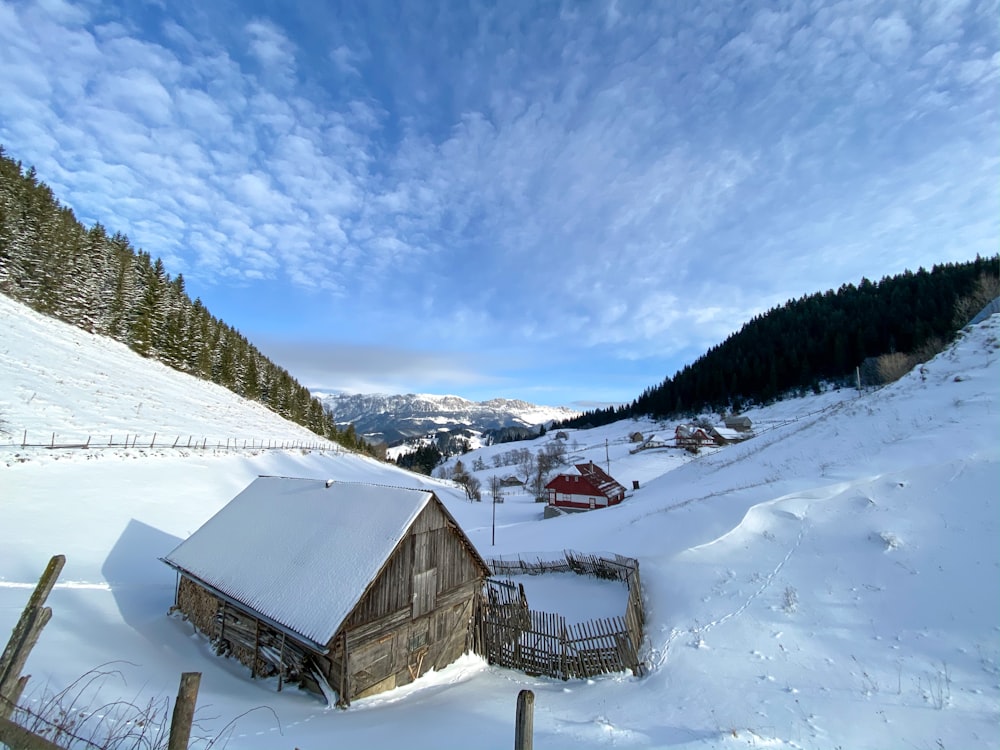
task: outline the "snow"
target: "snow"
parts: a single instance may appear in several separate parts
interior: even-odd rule
[[[323,648],[330,641],[432,495],[426,491],[354,483],[261,476],[164,558],[170,563]]]
[[[228,748],[421,747],[510,747],[517,691],[535,691],[534,739],[537,747],[726,748],[762,746],[783,748],[1000,747],[1000,364],[1000,315],[966,331],[954,346],[894,384],[871,393],[833,391],[749,411],[756,437],[693,457],[671,448],[630,453],[629,433],[672,435],[674,425],[641,420],[568,432],[567,457],[574,463],[593,460],[626,486],[641,481],[620,506],[548,520],[525,491],[511,492],[503,504],[471,503],[455,485],[334,451],[130,449],[80,450],[21,449],[21,433],[232,435],[290,439],[302,430],[207,384],[169,371],[114,344],[40,317],[0,297],[0,418],[11,435],[0,449],[0,632],[12,626],[50,555],[66,553],[67,565],[48,601],[54,613],[27,665],[29,702],[45,687],[64,688],[89,669],[111,663],[120,676],[103,684],[100,701],[125,698],[139,704],[175,695],[181,671],[203,672],[196,731],[201,746],[223,732]],[[242,664],[219,658],[186,621],[168,615],[176,574],[159,561],[261,474],[423,487],[438,494],[484,556],[552,551],[617,552],[639,560],[647,613],[646,676],[616,675],[569,683],[500,669],[470,655],[399,690],[356,701],[348,711],[330,710],[319,697],[289,688],[277,694],[275,680],[252,681]],[[556,585],[544,608],[564,611],[594,595]],[[487,466],[494,451],[543,446],[544,439],[480,449]],[[510,474],[512,466],[477,472],[485,487],[491,473]]]
[[[507,579],[523,586],[529,608],[536,611],[557,613],[564,616],[569,625],[594,619],[624,616],[628,599],[628,589],[624,582],[602,580],[592,576],[580,575],[571,572],[513,576]]]

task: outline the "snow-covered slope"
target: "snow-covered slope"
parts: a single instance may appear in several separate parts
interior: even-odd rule
[[[50,554],[65,552],[69,563],[49,601],[55,612],[27,666],[34,686],[64,687],[88,669],[113,661],[121,676],[107,679],[101,698],[126,697],[134,703],[174,695],[180,671],[202,671],[198,735],[213,738],[232,720],[227,747],[510,747],[517,690],[536,691],[535,742],[538,747],[621,747],[952,748],[1000,746],[1000,544],[1000,316],[993,316],[927,365],[879,392],[830,393],[749,413],[762,433],[745,443],[689,457],[671,449],[631,453],[630,432],[667,434],[673,425],[641,421],[567,433],[569,457],[599,462],[627,487],[641,483],[619,507],[542,522],[540,505],[515,492],[497,507],[495,547],[490,503],[469,503],[454,486],[351,455],[297,451],[129,455],[63,451],[50,459],[0,465],[0,517],[6,534],[0,549],[0,633],[11,626]],[[472,656],[397,691],[356,702],[347,712],[326,709],[314,696],[248,678],[247,669],[216,657],[190,626],[165,614],[173,599],[173,574],[158,560],[261,473],[433,487],[484,554],[554,552],[567,548],[618,552],[639,558],[648,611],[647,677],[613,676],[582,682],[543,679],[495,668]],[[10,345],[23,321],[18,314],[0,332],[0,351],[22,351],[24,366],[46,371],[51,387],[17,409],[26,427],[46,432],[51,408],[32,413],[33,402],[62,404],[66,424],[78,424],[77,408],[94,431],[128,420],[149,379],[145,360],[126,361],[129,375],[101,355],[87,355],[119,385],[118,398],[92,408],[81,363],[66,371],[47,347],[71,334],[47,320],[31,349]],[[493,467],[492,454],[511,446],[492,446],[479,451],[490,473],[509,473],[509,467]],[[191,433],[184,405],[162,418]],[[19,368],[2,370],[0,392],[9,393]],[[165,387],[185,392],[189,380]],[[538,449],[550,436],[522,445]]]
[[[0,295],[0,422],[0,446],[27,443],[50,443],[55,433],[55,443],[84,443],[90,436],[94,445],[111,441],[123,444],[125,435],[141,436],[147,446],[155,433],[161,443],[207,441],[209,445],[228,440],[242,442],[323,442],[314,433],[282,418],[258,403],[248,402],[223,387],[179,373],[158,362],[145,359],[117,341],[90,333],[39,314],[4,295]]]
[[[481,402],[473,402],[457,396],[420,394],[392,395],[373,394],[347,395],[324,395],[321,400],[332,410],[339,424],[353,423],[358,433],[371,439],[393,443],[401,439],[417,437],[436,432],[469,428],[480,432],[508,427],[532,427],[573,417],[580,413],[564,407],[540,406],[523,401],[499,398]]]

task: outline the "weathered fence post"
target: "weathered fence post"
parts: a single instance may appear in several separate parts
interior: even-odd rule
[[[181,676],[177,698],[174,706],[168,742],[168,750],[187,750],[191,731],[201,676],[201,672],[184,672]]]
[[[43,606],[57,579],[65,563],[65,556],[57,555],[51,558],[12,633],[11,637],[0,658],[0,718],[6,719],[10,717],[27,681],[27,677],[22,678],[20,673],[42,630],[51,617],[51,609]]]
[[[534,695],[532,691],[527,689],[523,689],[518,693],[516,713],[514,750],[533,750],[533,719]]]
[[[10,720],[0,717],[0,740],[5,746],[22,750],[64,750],[64,748],[39,735],[33,733]]]

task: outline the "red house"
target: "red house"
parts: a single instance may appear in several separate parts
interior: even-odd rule
[[[546,485],[549,506],[583,510],[600,508],[619,504],[625,497],[625,488],[593,462],[575,465],[579,474],[559,474]]]

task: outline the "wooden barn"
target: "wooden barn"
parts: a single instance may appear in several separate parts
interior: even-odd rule
[[[748,432],[752,430],[752,423],[750,419],[743,415],[731,415],[724,418],[725,427],[734,430],[741,432]]]
[[[218,653],[235,657],[250,668],[252,677],[278,676],[278,690],[285,681],[298,682],[341,705],[409,683],[431,668],[442,668],[465,652],[475,600],[490,569],[433,491],[323,480],[260,477],[162,560],[179,572],[174,606],[213,641]]]
[[[577,474],[559,474],[546,485],[549,506],[578,510],[586,510],[618,505],[625,497],[625,488],[594,463],[576,464]]]

